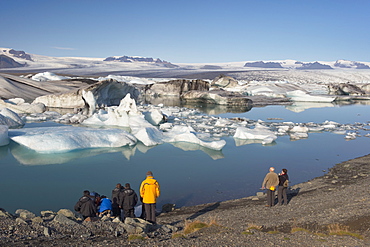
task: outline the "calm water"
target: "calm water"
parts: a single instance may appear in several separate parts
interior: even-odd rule
[[[275,145],[265,146],[256,143],[237,147],[232,137],[224,138],[228,143],[222,151],[214,151],[187,144],[165,144],[149,148],[141,145],[132,148],[102,149],[95,149],[76,151],[63,154],[37,154],[14,143],[0,148],[0,167],[1,171],[0,186],[0,207],[12,212],[19,208],[26,208],[38,214],[41,210],[67,208],[71,210],[85,189],[109,196],[116,183],[124,183],[129,182],[137,192],[147,170],[152,170],[161,185],[162,194],[157,204],[174,203],[181,206],[239,198],[255,194],[259,190],[263,178],[272,164],[278,169],[287,168],[293,184],[305,181],[324,174],[324,170],[340,162],[370,153],[370,138],[360,137],[351,141],[345,141],[344,136],[326,132],[324,133],[309,133],[309,139],[290,141],[288,136],[278,137]],[[363,104],[342,106],[317,106],[301,112],[294,112],[282,106],[273,106],[253,109],[244,113],[228,113],[216,112],[222,117],[243,117],[268,121],[267,118],[283,118],[275,121],[314,122],[320,123],[327,120],[343,123],[370,122],[370,107]],[[32,127],[44,125],[51,125],[55,123],[44,123],[42,124],[30,124],[26,126]],[[369,133],[363,130],[362,134]]]

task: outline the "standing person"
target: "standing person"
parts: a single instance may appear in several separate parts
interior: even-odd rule
[[[146,179],[141,183],[140,190],[140,195],[143,199],[144,206],[145,208],[146,220],[153,223],[156,223],[156,213],[155,215],[156,207],[156,200],[160,195],[160,187],[155,178],[154,180],[153,173],[149,170],[146,174]]]
[[[94,200],[91,198],[90,193],[89,191],[85,190],[83,193],[83,195],[75,205],[73,209],[81,214],[82,214],[84,220],[89,217],[95,217],[97,212]]]
[[[120,197],[119,199],[120,194],[123,190],[123,188],[121,184],[119,183],[118,182],[116,186],[112,191],[112,216],[114,216],[116,217],[121,215],[121,211],[119,203],[120,201]]]
[[[274,172],[275,168],[274,167],[270,167],[269,170],[269,172],[265,177],[262,184],[262,189],[267,189],[267,203],[266,207],[270,207],[274,206],[276,185],[277,187],[279,183],[279,180],[278,175]]]
[[[121,201],[120,202],[120,206],[124,211],[124,216],[126,217],[135,218],[134,209],[138,201],[138,197],[134,190],[132,189],[131,188],[129,183],[126,183],[124,189],[120,194]]]
[[[288,204],[287,197],[287,192],[288,182],[289,178],[287,173],[287,169],[282,169],[282,171],[283,172],[279,173],[279,179],[278,196],[278,203],[279,205],[283,205],[283,199],[284,201],[284,205],[286,205]]]

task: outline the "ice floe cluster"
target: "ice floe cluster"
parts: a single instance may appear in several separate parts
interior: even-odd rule
[[[310,132],[330,132],[344,135],[346,140],[351,140],[361,136],[369,137],[370,133],[362,134],[370,130],[370,123],[341,124],[331,121],[326,121],[322,123],[292,123],[294,122],[252,120],[244,118],[224,118],[207,115],[196,110],[180,107],[165,107],[161,105],[136,105],[135,100],[128,94],[121,102],[119,106],[112,106],[97,110],[89,116],[79,113],[68,113],[63,115],[52,111],[23,115],[19,115],[6,108],[0,109],[0,145],[7,145],[10,139],[32,150],[42,153],[59,153],[78,149],[97,148],[115,148],[124,146],[131,147],[128,152],[136,145],[149,147],[165,143],[170,143],[185,150],[202,150],[206,152],[219,151],[227,144],[221,137],[233,137],[237,146],[255,143],[266,145],[272,144],[280,136],[289,136],[291,140],[296,140],[308,138]],[[52,127],[20,128],[27,122],[34,122],[37,121],[52,121],[65,124]],[[223,157],[218,153],[213,155],[215,157]]]

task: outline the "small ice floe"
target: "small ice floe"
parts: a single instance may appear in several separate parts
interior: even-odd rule
[[[328,121],[328,120],[324,122],[321,127],[325,128],[326,129],[333,129],[338,128],[336,127],[340,124],[339,123],[331,121]]]
[[[233,137],[236,138],[241,139],[260,140],[263,145],[271,143],[277,139],[277,137],[273,131],[269,130],[269,128],[257,123],[254,129],[250,129],[245,127],[238,127]]]
[[[345,137],[345,139],[350,140],[356,139],[357,135],[355,132],[351,132],[347,133],[347,135]]]

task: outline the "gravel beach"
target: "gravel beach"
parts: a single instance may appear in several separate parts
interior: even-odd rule
[[[289,188],[288,196],[289,204],[284,206],[265,207],[266,199],[264,195],[256,196],[233,200],[180,208],[168,213],[161,213],[157,219],[157,226],[145,225],[145,230],[134,235],[128,230],[129,222],[121,223],[110,220],[91,222],[82,222],[78,219],[61,218],[59,214],[47,216],[45,212],[42,217],[21,218],[21,215],[13,216],[3,210],[0,213],[0,246],[370,246],[370,198],[368,189],[370,185],[370,154],[362,157],[351,160],[335,165],[327,174],[304,183],[293,185]],[[207,223],[199,230],[189,233],[184,231],[191,222]]]

